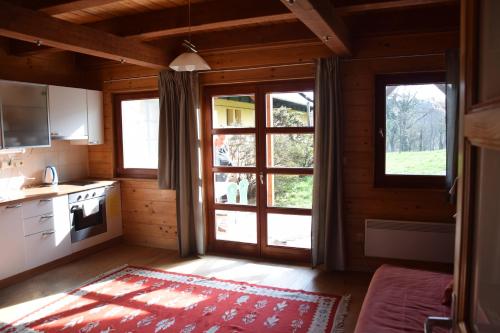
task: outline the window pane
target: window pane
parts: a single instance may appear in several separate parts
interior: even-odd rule
[[[214,173],[214,195],[216,203],[250,205],[256,206],[256,174],[228,173]]]
[[[446,175],[446,106],[445,84],[423,84],[421,85],[386,85],[386,164],[385,173],[396,175]]]
[[[267,127],[314,127],[314,97],[312,91],[303,91],[305,92],[283,93],[271,93],[266,95],[267,107],[266,105],[267,123]]]
[[[285,167],[308,168],[312,168],[314,157],[313,153],[314,149],[314,134],[273,134],[271,135],[267,135],[267,148],[268,154],[267,165],[274,167]]]
[[[311,249],[311,216],[280,214],[267,214],[267,227],[268,225],[267,234],[267,244],[270,245],[290,247]]]
[[[256,213],[254,212],[231,211],[221,210],[215,210],[216,240],[222,240],[257,244],[257,228]]]
[[[312,208],[312,197],[313,175],[287,175],[269,174],[267,177],[267,200],[268,206],[288,208]]]
[[[123,168],[130,168],[157,169],[158,165],[158,144],[159,110],[159,99],[145,99],[143,100],[132,100],[122,101],[121,105],[122,125],[123,159]]]
[[[226,135],[221,134],[213,136],[213,144],[214,166],[243,166],[241,167],[255,166],[255,135]]]
[[[255,100],[254,95],[237,95],[233,96],[221,96],[213,97],[212,102],[212,108],[213,128],[250,128],[255,127]]]

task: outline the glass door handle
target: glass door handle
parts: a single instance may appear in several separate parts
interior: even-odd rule
[[[264,183],[264,176],[262,172],[259,174],[260,183],[263,185]]]

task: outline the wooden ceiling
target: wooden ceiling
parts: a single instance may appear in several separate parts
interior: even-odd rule
[[[324,44],[334,53],[346,56],[352,54],[353,40],[361,36],[377,34],[393,34],[410,32],[458,30],[459,8],[458,0],[246,0],[191,0],[191,29],[193,41],[201,51],[267,45],[316,41]],[[10,39],[10,53],[19,56],[29,56],[41,53],[67,51],[154,68],[164,68],[179,50],[180,41],[188,34],[188,0],[0,0],[0,35]]]

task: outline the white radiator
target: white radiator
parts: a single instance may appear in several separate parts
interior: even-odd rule
[[[455,224],[422,222],[398,221],[372,219],[365,219],[365,256],[388,258],[414,260],[448,263],[452,263],[454,258]]]

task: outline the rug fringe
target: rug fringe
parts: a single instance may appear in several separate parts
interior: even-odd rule
[[[349,305],[351,301],[351,295],[346,295],[342,297],[342,298],[337,309],[337,313],[335,314],[333,326],[331,332],[332,333],[344,333],[345,331],[344,320],[348,313]]]

